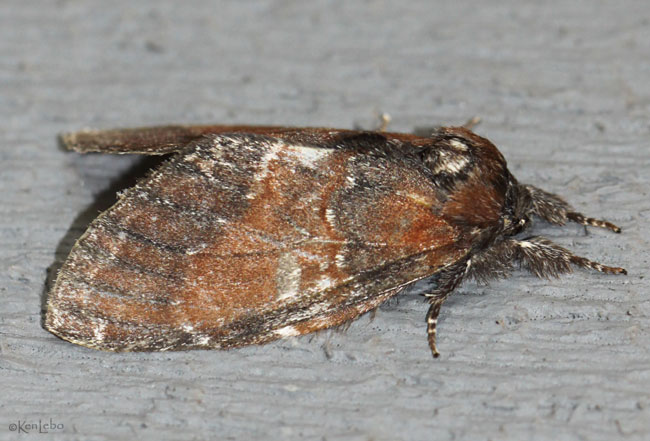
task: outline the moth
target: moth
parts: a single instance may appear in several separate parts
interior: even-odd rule
[[[560,226],[568,222],[622,231],[612,223],[587,217],[573,210],[562,198],[530,185],[520,184],[509,171],[504,157],[492,143],[464,127],[443,127],[429,136],[320,128],[293,128],[250,126],[170,126],[164,127],[78,132],[61,136],[63,144],[73,151],[171,156],[137,184],[120,194],[117,203],[97,217],[73,247],[46,299],[45,328],[65,340],[91,348],[113,351],[157,351],[240,347],[308,333],[342,324],[372,310],[418,280],[431,278],[434,288],[425,295],[430,305],[426,317],[428,345],[436,358],[436,323],[443,302],[464,279],[488,280],[507,277],[517,264],[539,277],[554,277],[580,267],[611,274],[627,274],[623,268],[606,266],[578,256],[544,238],[523,235],[535,217]]]

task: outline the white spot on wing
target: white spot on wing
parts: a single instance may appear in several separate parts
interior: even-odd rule
[[[208,345],[210,341],[210,337],[206,335],[204,335],[197,337],[195,340],[195,344],[200,345]]]
[[[332,227],[336,227],[335,220],[336,222],[336,216],[332,208],[327,208],[325,212],[325,216],[328,222]]]
[[[332,152],[327,149],[305,146],[290,146],[294,157],[303,165],[310,168],[315,168],[318,161],[328,156]]]
[[[290,252],[280,255],[276,276],[276,281],[278,297],[278,300],[282,300],[294,297],[299,295],[300,284],[302,271],[299,263],[295,255]]]
[[[105,338],[104,334],[104,330],[106,327],[106,323],[102,320],[101,319],[97,319],[98,321],[97,326],[93,329],[94,339],[94,340],[98,342],[102,342]]]
[[[288,166],[297,162],[306,167],[313,168],[318,167],[318,161],[330,155],[330,150],[307,146],[299,146],[287,144],[283,141],[279,141],[268,145],[266,153],[260,159],[258,169],[255,175],[255,181],[262,181],[268,176],[270,163],[277,161],[289,162]],[[245,196],[249,199],[254,199],[256,195],[252,193]],[[295,166],[288,169],[293,170]]]
[[[282,148],[284,144],[280,142],[276,142],[269,145],[267,151],[260,160],[259,165],[259,169],[255,175],[255,180],[261,181],[268,175],[270,162],[278,159],[278,151]]]
[[[275,334],[280,336],[282,337],[286,337],[300,335],[300,333],[295,327],[290,325],[291,326],[286,326],[282,328],[280,328],[274,331]]]
[[[452,139],[449,143],[452,148],[459,151],[463,151],[463,152],[468,150],[468,146],[460,141],[455,139]]]
[[[333,286],[334,286],[334,283],[332,279],[326,276],[325,276],[319,280],[317,284],[317,288],[320,290],[324,290],[328,289]]]

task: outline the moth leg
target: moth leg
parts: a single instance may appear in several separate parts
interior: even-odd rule
[[[475,116],[466,121],[462,126],[464,128],[471,130],[475,127],[480,124],[481,120],[481,117]]]
[[[436,346],[436,331],[437,321],[440,311],[442,305],[445,299],[443,298],[436,298],[432,300],[429,309],[426,316],[427,325],[427,329],[428,343],[434,358],[438,358],[440,354]]]
[[[495,243],[483,250],[474,254],[471,259],[471,265],[466,277],[471,277],[480,283],[487,284],[490,280],[509,277],[512,271],[513,265],[514,251],[517,247],[516,243],[508,239],[495,242]]]
[[[470,260],[465,260],[443,269],[434,276],[437,283],[436,289],[430,293],[424,294],[429,300],[430,306],[426,316],[428,343],[434,358],[438,358],[440,354],[437,349],[436,342],[436,333],[437,321],[440,311],[442,305],[446,299],[461,282],[468,271],[470,267]]]
[[[378,116],[379,118],[379,126],[377,129],[378,132],[386,132],[387,128],[393,118],[387,113],[383,112]]]
[[[514,259],[519,261],[531,272],[539,277],[556,277],[563,273],[567,273],[572,271],[572,265],[609,274],[628,274],[624,268],[607,266],[573,254],[572,252],[555,244],[549,240],[541,237],[530,237],[522,240],[510,239],[508,241],[513,247],[513,255]]]
[[[568,221],[575,222],[587,226],[593,226],[608,229],[617,233],[621,232],[620,228],[612,223],[606,221],[584,216],[583,214],[574,211],[570,205],[560,197],[551,193],[545,191],[531,185],[524,185],[525,193],[530,197],[529,206],[530,213],[538,216],[553,224],[563,225]]]
[[[567,212],[567,218],[572,221],[586,226],[591,226],[609,229],[617,233],[621,233],[621,228],[610,222],[589,217],[586,217],[580,213],[576,212]]]

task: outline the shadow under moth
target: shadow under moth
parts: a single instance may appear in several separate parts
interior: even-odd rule
[[[569,221],[621,232],[617,226],[576,213],[562,198],[530,185],[521,184],[509,173],[503,156],[493,144],[464,127],[440,128],[427,138],[409,134],[314,128],[292,128],[249,126],[170,126],[164,127],[80,132],[62,135],[63,144],[74,151],[128,154],[171,156],[136,185],[123,192],[113,206],[99,215],[72,248],[46,301],[45,328],[61,338],[91,348],[114,351],[155,351],[224,348],[263,343],[339,325],[374,309],[415,281],[432,277],[434,289],[425,295],[430,304],[426,319],[429,347],[436,358],[436,324],[442,303],[465,278],[482,281],[507,277],[516,264],[540,277],[558,276],[575,266],[612,274],[625,274],[625,269],[606,266],[576,255],[540,236],[521,237],[534,216],[560,226]]]

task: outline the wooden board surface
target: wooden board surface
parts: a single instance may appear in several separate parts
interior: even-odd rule
[[[43,436],[54,440],[297,439],[332,440],[515,439],[579,440],[646,439],[650,436],[650,294],[648,283],[650,156],[650,27],[646,0],[565,2],[507,1],[497,2],[279,1],[275,2],[75,1],[30,2],[7,0],[0,3],[0,393],[0,439],[28,439],[15,425],[52,422],[64,425]],[[537,223],[536,231],[587,257],[628,268],[627,278],[580,271],[559,280],[539,280],[523,273],[488,286],[465,283],[444,306],[439,325],[440,359],[432,360],[425,339],[423,285],[382,306],[373,320],[366,315],[344,332],[330,332],[232,351],[119,354],[98,352],[63,342],[41,328],[41,308],[48,268],[56,268],[92,218],[151,164],[136,157],[67,154],[57,147],[56,137],[61,131],[174,123],[268,124],[374,128],[379,111],[392,114],[391,131],[407,131],[440,124],[460,124],[474,115],[484,119],[476,131],[499,146],[517,178],[563,195],[583,212],[604,217],[624,227],[621,235],[574,226],[555,228]]]

